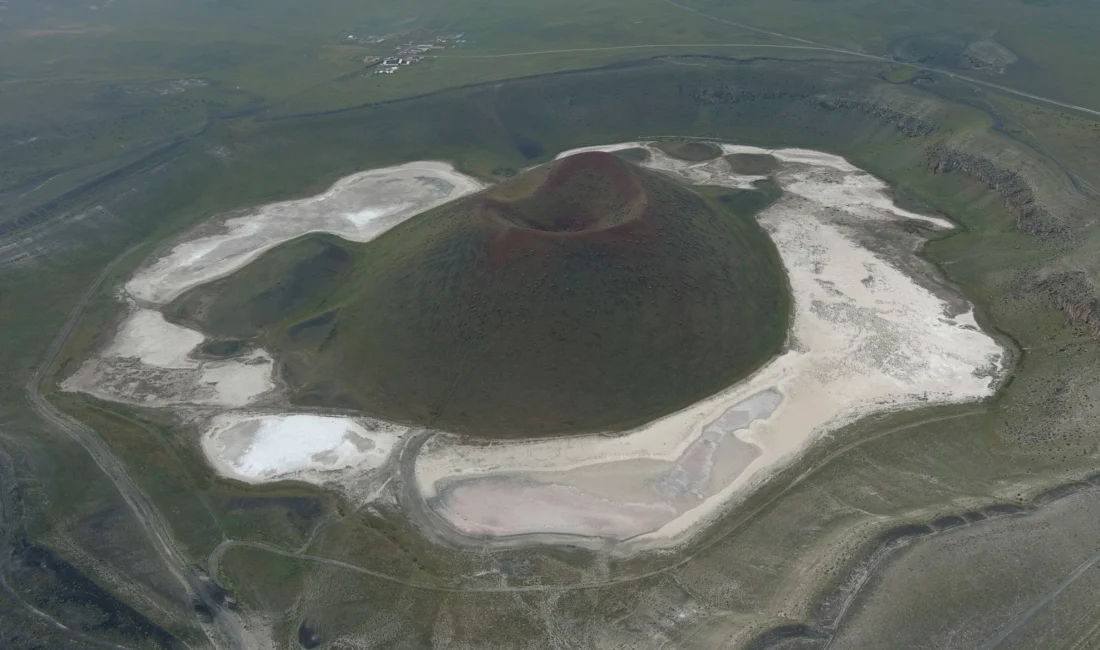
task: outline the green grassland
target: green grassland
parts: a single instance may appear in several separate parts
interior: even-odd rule
[[[272,117],[334,110],[399,99],[475,83],[692,53],[725,56],[784,58],[796,66],[805,58],[887,57],[947,68],[978,79],[1097,109],[1100,89],[1075,70],[1095,64],[1096,7],[1086,2],[1056,2],[1044,7],[1011,0],[987,0],[931,10],[916,3],[868,3],[849,0],[729,3],[614,0],[554,3],[488,1],[475,3],[422,0],[404,3],[327,1],[304,6],[291,0],[215,2],[113,0],[99,5],[51,2],[49,11],[26,0],[10,0],[0,22],[0,152],[6,160],[0,172],[0,222],[31,219],[137,159],[145,161],[160,150],[215,123],[255,112]],[[434,53],[435,57],[393,75],[373,76],[364,68],[363,56],[390,54],[395,44],[463,32],[468,43]],[[1019,60],[1002,68],[976,68],[958,53],[988,42],[1010,50]],[[918,68],[897,64],[882,74],[897,83],[912,80]],[[348,36],[389,36],[380,44],[361,44]],[[179,81],[197,81],[206,85],[179,86]],[[938,53],[950,43],[951,57]]]
[[[1089,2],[1055,2],[1042,6],[1009,0],[988,0],[931,7],[926,3],[914,1],[884,3],[860,1],[846,2],[814,2],[810,0],[758,1],[731,3],[703,0],[678,3],[720,19],[738,22],[814,41],[878,55],[892,54],[899,41],[908,38],[920,38],[934,45],[936,39],[950,38],[965,44],[990,38],[1015,53],[1020,61],[1007,66],[1003,73],[979,69],[969,71],[975,76],[1030,92],[1096,108],[1100,95],[1100,85],[1093,79],[1084,79],[1075,72],[1078,65],[1096,62],[1097,52],[1090,44],[1095,39],[1100,19],[1100,8]],[[954,66],[956,62],[947,59],[942,62]]]
[[[967,557],[928,551],[919,583],[912,580],[906,555],[876,580],[872,594],[917,593],[926,607],[911,608],[902,639],[922,639],[948,621],[958,574],[1001,587],[996,598],[984,591],[983,631],[993,630],[1055,584],[1087,551],[1064,543],[1055,549],[1024,522],[1045,511],[1034,498],[1059,483],[1095,474],[1099,348],[1088,329],[1088,295],[1073,299],[1045,280],[1051,273],[1077,271],[1097,282],[1095,209],[1088,187],[1075,187],[1071,174],[1095,185],[1094,121],[976,88],[941,75],[896,76],[888,63],[842,62],[802,51],[799,61],[734,60],[728,51],[617,53],[614,66],[434,92],[473,78],[410,68],[401,92],[418,96],[379,104],[371,93],[349,88],[310,110],[355,109],[298,117],[216,117],[274,101],[264,89],[299,93],[355,68],[351,55],[335,63],[292,64],[296,44],[321,32],[340,37],[336,21],[321,30],[311,18],[272,7],[263,19],[301,25],[300,33],[279,32],[266,60],[233,49],[275,33],[269,22],[228,46],[222,63],[202,62],[210,39],[185,35],[198,19],[220,11],[209,32],[246,34],[256,12],[234,6],[148,4],[148,11],[171,11],[190,64],[132,55],[128,65],[105,44],[158,22],[142,12],[130,14],[133,26],[81,37],[82,44],[29,44],[16,30],[40,27],[47,19],[30,11],[21,24],[5,16],[1,47],[7,80],[17,60],[45,67],[51,58],[19,52],[65,54],[54,68],[39,67],[18,83],[39,83],[44,98],[70,68],[95,97],[96,85],[224,74],[209,112],[168,107],[106,160],[110,147],[78,155],[100,131],[89,108],[88,128],[55,151],[24,158],[5,151],[14,187],[71,167],[72,186],[19,197],[17,217],[36,205],[44,208],[28,230],[42,235],[19,263],[0,268],[1,439],[13,457],[25,543],[46,546],[99,585],[142,585],[116,594],[161,629],[188,641],[198,638],[189,605],[170,584],[113,489],[76,445],[38,420],[29,409],[22,387],[92,276],[131,244],[150,243],[123,262],[90,306],[58,365],[68,368],[103,340],[119,310],[112,291],[157,241],[225,210],[317,192],[342,174],[420,157],[447,159],[485,179],[547,159],[562,148],[667,135],[819,148],[845,156],[893,184],[900,198],[950,216],[961,232],[932,242],[921,252],[979,308],[979,319],[1019,351],[1011,382],[986,404],[910,412],[857,424],[819,446],[680,553],[615,561],[599,553],[553,549],[491,553],[451,551],[428,542],[385,505],[357,511],[310,486],[276,486],[262,491],[213,477],[185,427],[155,415],[56,394],[50,399],[94,425],[167,517],[185,552],[198,565],[226,538],[269,546],[228,550],[216,576],[240,600],[242,611],[276,617],[280,647],[294,647],[301,625],[338,644],[343,639],[456,647],[743,646],[795,625],[801,647],[822,647],[839,627],[836,646],[854,638],[900,642],[895,612],[877,612],[862,601],[840,610],[869,554],[897,526],[931,526],[938,519],[1008,503],[1037,513],[1001,521],[971,545],[987,544],[1022,569],[1009,577]],[[1088,45],[1093,6],[1069,1],[1043,6],[991,0],[943,10],[853,2],[738,4],[706,9],[727,17],[848,47],[886,53],[894,40],[921,34],[997,32],[995,39],[1022,58],[1002,75],[972,71],[1040,93],[1084,103],[1096,92],[1068,63],[1097,55]],[[628,23],[605,33],[564,28],[537,44],[504,9],[486,4],[502,32],[501,48],[606,45],[617,34],[649,35]],[[96,633],[93,617],[47,595],[50,574],[34,562],[4,563],[10,584],[75,630]],[[539,74],[551,63],[577,70],[610,54],[527,57],[473,74]],[[1088,514],[1044,519],[1056,534],[1088,535]],[[62,95],[41,118],[60,125],[93,101],[66,104]],[[43,620],[14,605],[0,640]],[[961,539],[949,530],[912,539],[913,552]],[[694,28],[730,42],[734,27],[701,18]],[[1027,539],[1033,554],[1012,556],[996,539]],[[158,646],[158,633],[113,638],[126,645]],[[392,25],[437,6],[391,9]],[[19,112],[32,138],[46,122],[36,122],[29,103]],[[112,56],[79,69],[81,52],[99,49]],[[92,21],[83,5],[63,9],[64,20]],[[174,38],[149,31],[142,55]],[[957,155],[933,174],[941,143]],[[600,12],[570,14],[569,21],[608,21]],[[183,133],[170,150],[153,146]],[[490,37],[473,44],[492,54]]]
[[[212,122],[262,110],[272,115],[328,110],[400,98],[464,84],[588,66],[610,60],[632,60],[634,53],[586,52],[541,58],[488,60],[463,57],[505,52],[631,45],[723,42],[723,27],[660,3],[603,2],[596,5],[575,1],[550,7],[535,3],[490,3],[483,5],[426,0],[400,3],[323,2],[305,6],[295,1],[214,3],[117,1],[96,9],[73,2],[42,11],[31,2],[11,2],[0,22],[0,152],[6,160],[0,172],[0,222],[15,219],[81,187],[133,158],[197,132]],[[426,62],[387,77],[370,76],[362,61],[366,55],[387,55],[405,41],[455,33],[468,32],[470,44],[444,52],[459,58]],[[347,35],[390,37],[379,45],[349,44]]]

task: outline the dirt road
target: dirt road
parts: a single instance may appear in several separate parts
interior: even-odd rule
[[[124,252],[107,265],[87,289],[56,336],[39,366],[26,387],[27,397],[36,413],[46,421],[66,433],[81,445],[113,483],[141,525],[166,567],[181,584],[192,598],[203,604],[212,616],[215,629],[199,617],[199,622],[213,647],[237,650],[249,650],[253,647],[239,617],[227,607],[220,589],[196,567],[189,565],[180,552],[165,521],[152,503],[133,482],[120,459],[114,455],[105,441],[95,430],[61,412],[42,395],[41,386],[89,302],[117,265],[140,247],[134,246]]]

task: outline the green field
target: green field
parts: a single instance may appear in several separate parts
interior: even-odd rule
[[[474,83],[686,54],[790,59],[795,67],[807,59],[881,57],[928,65],[1059,101],[1100,110],[1100,85],[1073,71],[1099,63],[1090,38],[1100,10],[1087,2],[1056,2],[1043,6],[1008,0],[983,0],[947,10],[925,11],[918,3],[862,3],[849,0],[729,3],[604,0],[596,4],[573,1],[553,5],[507,2],[460,3],[425,0],[398,4],[327,1],[307,7],[293,1],[216,3],[111,1],[103,7],[61,3],[46,11],[24,0],[10,0],[0,28],[0,148],[7,161],[0,173],[0,222],[32,219],[36,209],[57,210],[57,202],[80,194],[91,183],[217,123],[251,114],[272,117],[327,111],[404,98]],[[432,53],[433,57],[393,75],[371,76],[363,63],[364,56],[387,56],[396,44],[461,32],[466,43]],[[891,66],[890,79],[910,80],[918,67]],[[995,55],[1002,48],[1016,59],[1001,68]],[[388,37],[381,44],[360,42],[366,36]]]
[[[717,46],[723,43],[799,45],[661,2],[363,4],[117,2],[93,11],[83,4],[7,4],[0,27],[0,321],[0,433],[3,524],[0,647],[86,647],[82,634],[132,647],[202,646],[194,611],[114,487],[76,443],[31,411],[24,386],[98,269],[135,244],[88,305],[46,388],[106,338],[120,315],[115,290],[146,254],[167,237],[223,211],[314,193],[352,171],[417,159],[445,159],[486,180],[577,146],[667,135],[830,150],[890,182],[900,202],[951,216],[961,230],[926,245],[920,254],[978,306],[978,319],[1017,351],[1012,380],[988,403],[896,414],[839,431],[679,553],[619,560],[582,550],[458,551],[428,542],[388,505],[356,510],[331,493],[299,484],[254,488],[217,478],[203,461],[187,426],[158,414],[54,392],[49,399],[101,433],[169,523],[183,554],[198,567],[227,539],[254,545],[229,547],[213,569],[245,615],[271,620],[276,647],[297,647],[300,637],[373,647],[545,647],[548,637],[563,647],[824,647],[916,646],[933,638],[940,647],[979,648],[1090,557],[1095,489],[1083,483],[1071,501],[1047,491],[1096,474],[1100,347],[1095,343],[1098,158],[1096,117],[938,73],[838,52]],[[902,56],[958,74],[1091,109],[1100,109],[1100,87],[1088,71],[1096,56],[1096,3],[987,0],[933,9],[915,3],[783,2],[689,5],[712,16],[875,56]],[[464,31],[471,42],[385,78],[359,75],[363,56],[387,49],[345,44],[347,34],[410,33]],[[1017,628],[1005,647],[1055,647],[1062,639],[1090,643],[1089,575]],[[992,39],[1018,57],[1001,72],[965,62]],[[461,57],[638,45],[663,47],[542,54],[486,59]],[[899,538],[910,547],[887,556],[867,584],[868,559]],[[294,246],[321,249],[343,243],[311,238]],[[172,82],[192,77],[209,81],[177,91]],[[962,620],[960,606],[975,602],[974,616]],[[993,517],[1010,505],[1028,514]]]

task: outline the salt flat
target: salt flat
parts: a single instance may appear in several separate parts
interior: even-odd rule
[[[84,392],[106,400],[151,407],[192,406],[242,407],[276,388],[273,377],[274,359],[263,349],[255,349],[229,359],[203,359],[194,353],[205,338],[201,333],[166,321],[159,311],[131,307],[130,312],[119,328],[110,344],[96,356],[84,362],[79,370],[61,383],[62,390]]]
[[[397,441],[408,429],[389,424],[352,418],[311,414],[253,413],[231,413],[214,418],[202,442],[203,449],[221,474],[251,483],[258,483],[290,477],[317,482],[329,480],[333,473],[351,469],[360,472],[376,468],[385,462]]]
[[[354,242],[366,242],[414,215],[481,189],[483,185],[471,177],[458,173],[448,162],[422,161],[358,173],[339,180],[323,193],[310,197],[266,205],[238,214],[226,215],[185,234],[165,251],[144,264],[126,285],[128,294],[140,302],[155,305],[166,304],[190,288],[226,276],[277,245],[312,232],[330,233]]]

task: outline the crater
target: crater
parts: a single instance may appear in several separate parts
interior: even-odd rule
[[[611,228],[641,217],[648,204],[648,198],[629,164],[614,155],[602,152],[587,152],[558,161],[502,184],[486,193],[480,203],[489,218],[522,228],[549,233],[577,233]]]

